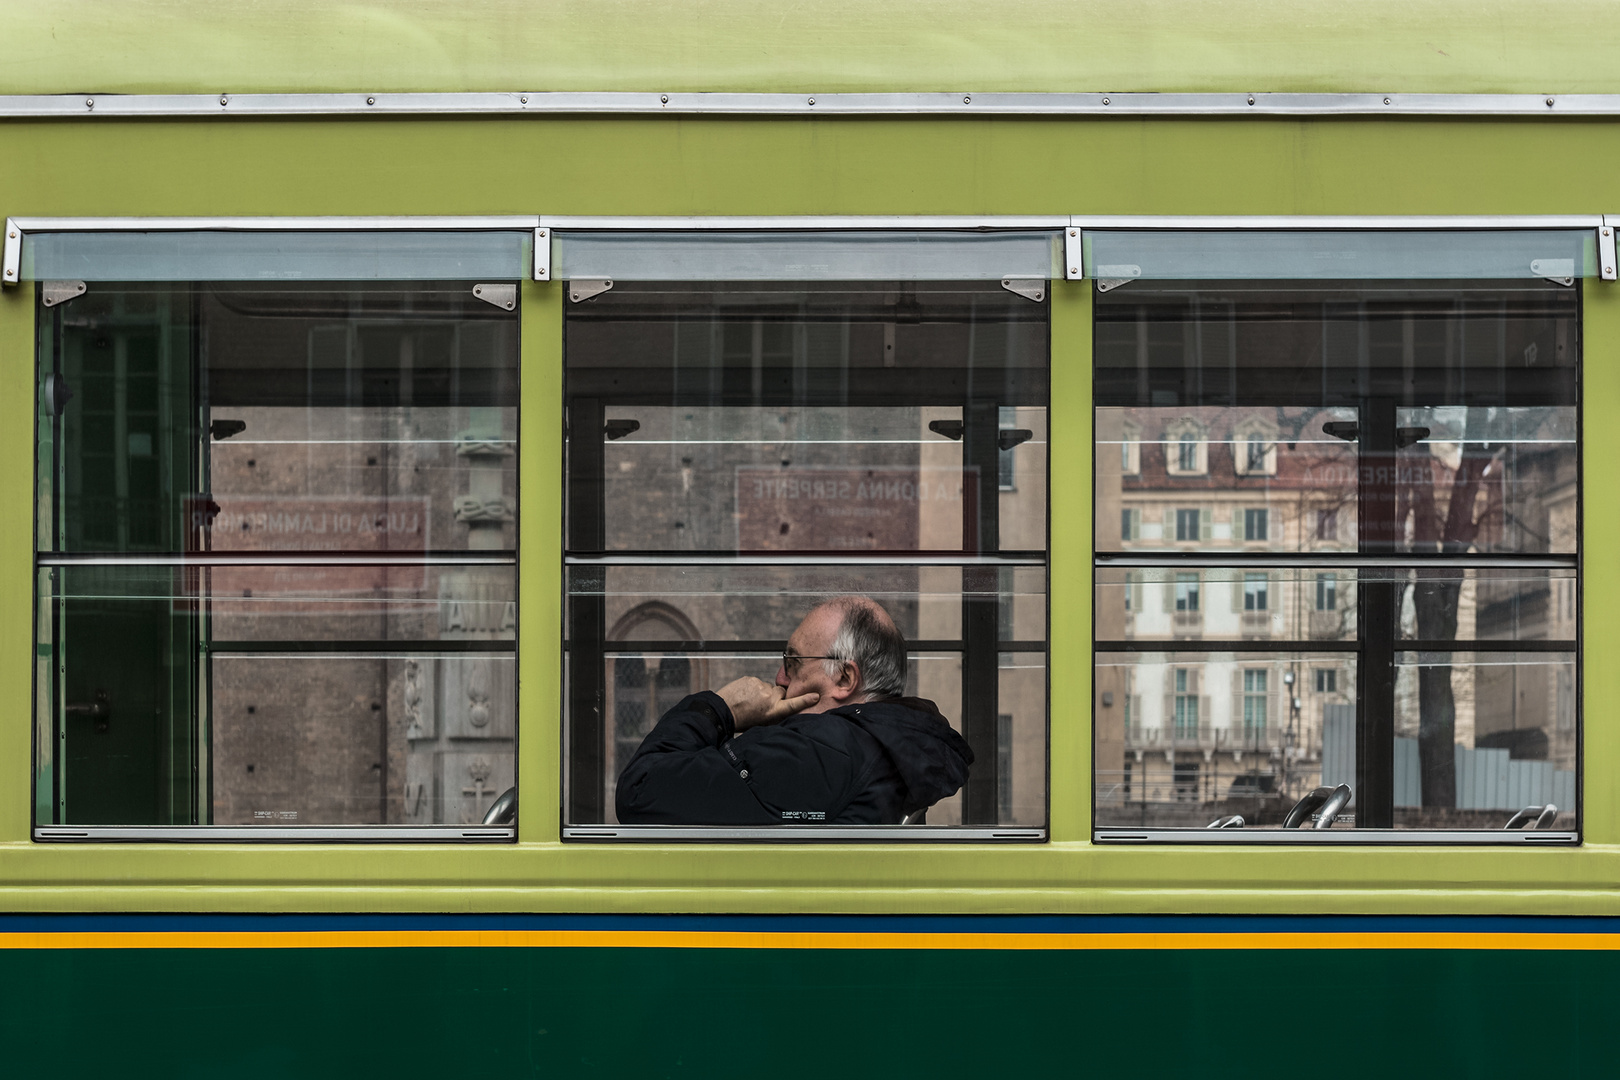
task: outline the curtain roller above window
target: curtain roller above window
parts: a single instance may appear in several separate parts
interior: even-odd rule
[[[521,280],[532,274],[532,231],[260,231],[202,230],[194,231],[29,232],[22,247],[21,280],[146,281],[210,281]]]
[[[658,232],[558,231],[553,247],[554,277],[564,280],[687,281],[896,281],[1024,279],[1062,277],[1060,233],[1054,230],[998,231],[833,231],[829,232],[704,231]]]
[[[1196,280],[1259,280],[1434,279],[1457,280],[1568,279],[1597,276],[1596,238],[1593,229],[1469,231],[1418,230],[1394,231],[1086,231],[1083,236],[1085,277],[1099,279]]]

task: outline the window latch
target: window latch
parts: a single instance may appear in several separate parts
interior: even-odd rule
[[[108,693],[103,689],[96,689],[91,702],[70,703],[65,706],[65,711],[68,716],[80,716],[92,719],[95,723],[95,730],[99,732],[107,732],[110,713],[110,702]]]

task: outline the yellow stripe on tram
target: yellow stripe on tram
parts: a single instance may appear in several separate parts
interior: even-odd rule
[[[1620,934],[1596,933],[1424,932],[1063,933],[944,933],[598,930],[341,930],[333,931],[113,931],[0,933],[0,949],[242,949],[311,948],[616,948],[1073,951],[1086,950],[1483,950],[1600,951],[1620,949]]]

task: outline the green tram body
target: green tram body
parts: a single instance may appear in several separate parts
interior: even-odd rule
[[[563,561],[563,282],[520,284],[522,383],[517,769],[523,806],[514,843],[39,843],[32,836],[33,479],[36,285],[0,290],[0,456],[9,513],[0,528],[0,679],[9,705],[0,741],[0,1023],[8,1075],[380,1075],[820,1075],[1116,1072],[1245,1075],[1325,1068],[1407,1075],[1562,1076],[1607,1071],[1613,1043],[1605,1017],[1620,1001],[1620,740],[1604,707],[1620,695],[1620,493],[1612,490],[1620,433],[1597,421],[1583,425],[1582,640],[1581,843],[1561,846],[1097,844],[1092,841],[1092,281],[1051,281],[1048,839],[1034,843],[618,843],[562,841]],[[1478,7],[1430,0],[1331,9],[1303,0],[1212,6],[1185,0],[1126,5],[823,2],[787,10],[733,0],[701,5],[392,4],[330,8],[300,0],[232,9],[177,0],[151,7],[13,8],[0,15],[0,213],[15,218],[607,215],[632,217],[877,215],[1526,216],[1620,212],[1620,84],[1612,10],[1602,3]],[[1620,283],[1581,281],[1582,405],[1593,419],[1620,402]],[[487,95],[460,112],[434,112],[410,94]],[[934,95],[923,106],[846,95]],[[546,94],[619,93],[590,105]],[[722,108],[699,93],[757,95]],[[286,95],[348,95],[323,107]]]

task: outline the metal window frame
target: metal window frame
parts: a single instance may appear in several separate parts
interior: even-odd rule
[[[1064,238],[1070,280],[1082,280],[1081,246],[1084,230],[1263,231],[1503,231],[1527,229],[1594,229],[1598,246],[1600,281],[1617,281],[1616,236],[1620,214],[1601,215],[1407,216],[1074,216]],[[1581,831],[1348,829],[1344,831],[1270,828],[1232,829],[1102,827],[1097,824],[1096,786],[1093,782],[1091,840],[1098,844],[1175,844],[1179,845],[1406,846],[1429,844],[1477,846],[1581,846]],[[1287,569],[1457,567],[1476,568],[1575,569],[1578,580],[1583,554],[1451,556],[1369,555],[1359,553],[1243,556],[1241,552],[1154,555],[1093,552],[1092,571],[1105,568],[1231,568],[1252,566]],[[1100,651],[1175,652],[1243,651],[1230,642],[1133,641],[1105,642],[1092,638],[1092,658]],[[1297,642],[1256,642],[1268,646],[1255,652],[1359,651],[1359,643],[1312,641],[1307,649]],[[1482,650],[1471,642],[1456,642],[1456,651],[1538,651],[1504,640]],[[1580,730],[1576,777],[1577,805],[1584,801],[1584,723]],[[1581,638],[1574,643],[1578,676],[1584,659]]]
[[[646,115],[845,116],[1128,116],[1205,117],[1276,116],[1311,117],[1575,117],[1620,115],[1620,94],[1323,92],[997,92],[969,91],[835,92],[511,91],[145,94],[25,94],[0,96],[0,118],[89,119],[100,118],[270,116]]]
[[[233,232],[480,231],[529,231],[538,228],[538,216],[500,216],[164,217],[14,217],[6,219],[0,286],[18,286],[22,245],[29,233],[207,231]],[[147,842],[156,841],[206,843],[415,843],[516,842],[517,826],[418,826],[400,825],[259,827],[219,825],[173,826],[94,826],[32,824],[31,837],[34,842]],[[424,566],[518,566],[518,552],[478,553],[433,552],[416,556],[397,556],[384,553],[328,554],[216,554],[212,553],[83,555],[34,551],[33,568],[64,566]],[[424,641],[419,652],[430,653],[434,643]]]
[[[541,237],[555,241],[557,234],[573,231],[644,233],[738,231],[811,234],[838,231],[890,231],[994,233],[1008,231],[1060,232],[1068,227],[1069,216],[941,216],[870,215],[866,216],[542,216],[536,234],[536,260],[541,259]],[[1049,837],[1049,823],[1041,826],[857,826],[801,825],[719,827],[707,826],[631,826],[567,822],[565,812],[561,839],[573,842],[660,842],[717,841],[771,843],[854,841],[877,843],[1045,842]],[[678,552],[577,555],[564,551],[564,566],[873,566],[1050,567],[1049,552],[975,555],[945,553],[876,555],[733,555]],[[1040,643],[1042,654],[1050,656],[1050,638]],[[1045,724],[1050,727],[1050,700]],[[564,742],[564,769],[569,757]]]

